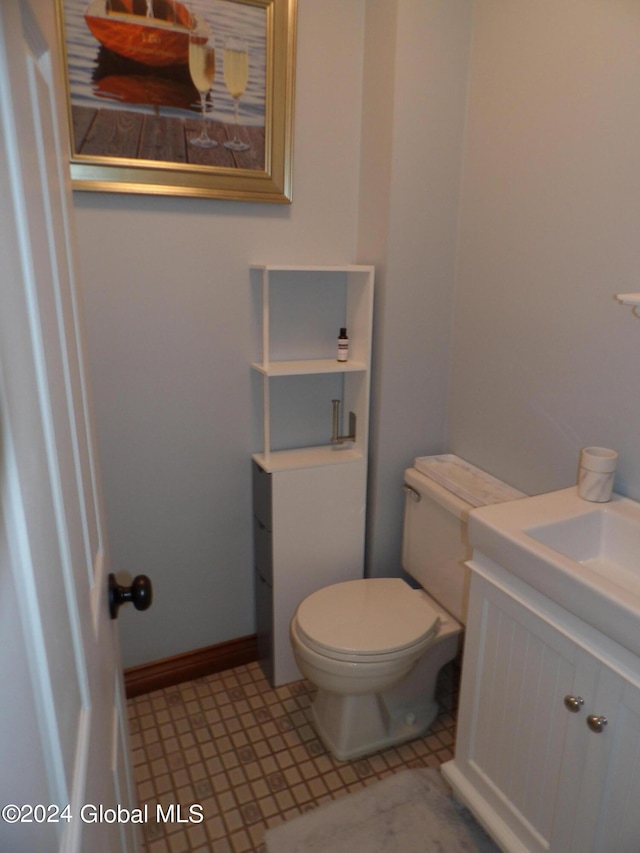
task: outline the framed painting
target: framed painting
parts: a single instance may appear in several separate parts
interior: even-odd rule
[[[70,165],[73,188],[79,190],[170,195],[287,203],[291,202],[296,18],[296,0],[56,0],[63,55],[71,150]]]

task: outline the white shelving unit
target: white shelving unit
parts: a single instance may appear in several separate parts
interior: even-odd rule
[[[256,315],[256,359],[251,365],[254,376],[257,451],[253,454],[257,628],[261,662],[275,686],[300,678],[289,643],[289,622],[299,602],[308,594],[326,585],[363,576],[374,271],[372,266],[291,266],[255,265],[251,269]],[[340,435],[347,434],[350,411],[356,415],[355,440],[332,444],[333,399],[341,400]],[[337,337],[341,327],[348,328],[349,361],[337,362]]]

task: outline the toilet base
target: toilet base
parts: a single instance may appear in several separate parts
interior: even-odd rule
[[[319,688],[311,708],[314,726],[320,739],[328,750],[340,761],[352,760],[421,736],[430,728],[440,710],[435,698],[435,693],[438,674],[444,665],[454,659],[458,651],[461,634],[460,625],[450,629],[437,640],[403,680],[385,693],[361,694],[339,694]]]
[[[352,760],[420,736],[428,730],[437,716],[439,709],[435,699],[424,707],[405,712],[390,713],[381,694],[354,695],[344,696],[319,690],[311,709],[315,729],[325,747],[340,761]]]

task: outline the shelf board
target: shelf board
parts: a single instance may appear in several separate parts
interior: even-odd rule
[[[372,273],[375,267],[371,265],[348,264],[342,265],[284,265],[262,264],[251,264],[250,269],[273,272],[355,272]]]
[[[280,376],[356,372],[362,372],[367,370],[367,366],[364,362],[352,360],[345,362],[339,362],[335,359],[311,359],[309,360],[274,361],[267,363],[257,362],[250,364],[253,369],[267,376]]]
[[[363,454],[352,446],[348,447],[343,445],[328,445],[322,446],[310,447],[276,451],[271,451],[267,456],[263,453],[255,453],[252,458],[268,473],[291,469],[317,467],[338,464],[351,463],[364,460]]]

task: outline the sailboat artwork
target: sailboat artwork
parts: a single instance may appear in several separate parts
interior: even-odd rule
[[[289,202],[292,96],[296,0],[88,0],[56,0],[67,74],[66,78],[71,146],[71,172],[74,188],[119,192],[146,192]]]
[[[92,0],[85,13],[84,18],[91,33],[102,45],[120,56],[153,67],[188,64],[189,35],[193,31],[207,38],[210,32],[208,24],[198,15],[192,15],[186,6],[174,0]]]

